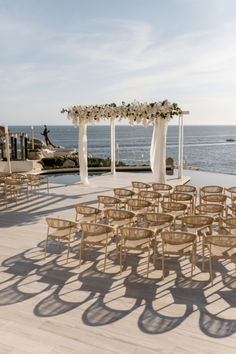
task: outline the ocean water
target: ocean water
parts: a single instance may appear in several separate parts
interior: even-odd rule
[[[184,158],[189,166],[205,171],[236,174],[236,125],[232,126],[184,126]],[[133,127],[116,125],[116,142],[119,146],[119,160],[131,165],[150,164],[150,147],[152,135],[152,126],[145,128],[139,125]],[[110,157],[110,126],[98,125],[96,126],[88,126],[88,152],[97,157]],[[74,148],[78,148],[78,129],[70,125],[65,126],[47,126],[50,131],[49,136],[52,142],[57,145]],[[174,158],[175,164],[178,164],[178,126],[168,126],[166,156]],[[31,138],[31,133],[30,126],[10,126],[11,132],[16,132],[25,131]],[[43,131],[43,126],[35,126],[35,138],[45,139],[41,134]],[[227,139],[233,139],[233,142],[227,142]]]

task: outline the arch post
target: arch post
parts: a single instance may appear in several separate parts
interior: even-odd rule
[[[116,174],[115,160],[115,118],[111,118],[110,122],[111,134],[111,174],[114,175]]]
[[[87,142],[87,122],[83,119],[79,121],[79,132],[78,136],[79,140],[78,145],[79,159],[80,179],[81,183],[85,185],[89,185],[88,176],[88,169]]]
[[[178,178],[181,179],[183,178],[183,115],[179,115],[179,142],[178,159]]]

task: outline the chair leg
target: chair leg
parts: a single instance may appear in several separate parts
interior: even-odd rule
[[[122,274],[122,254],[123,250],[122,243],[120,245],[120,274]]]
[[[197,246],[195,243],[194,248],[194,270],[196,266],[197,254]]]
[[[212,263],[212,259],[210,254],[209,260],[209,264],[210,274],[211,284],[213,287],[213,278]]]
[[[192,283],[193,270],[194,266],[194,254],[191,256],[193,257],[192,260],[191,269],[190,282]]]
[[[60,239],[58,239],[58,251],[60,251]]]
[[[149,275],[150,259],[150,246],[149,244],[148,251],[148,258],[147,271],[147,279]]]
[[[162,276],[164,281],[165,264],[164,266],[164,246],[162,242]]]
[[[67,262],[65,263],[68,263],[69,256],[70,250],[70,237],[69,235],[68,244],[67,257]]]
[[[124,248],[124,260],[126,264],[127,255],[127,251],[125,247]]]
[[[104,264],[104,272],[106,269],[106,265],[107,251],[107,246],[108,240],[106,240],[105,251]]]
[[[119,258],[118,257],[118,234],[115,235],[116,241],[116,255],[115,259]]]
[[[155,237],[154,241],[154,245],[153,256],[153,264],[155,267],[156,262],[156,258],[157,248],[157,242]]]
[[[193,270],[193,263],[191,266],[191,271],[190,280],[190,284],[192,284],[192,280]]]
[[[205,267],[205,254],[204,245],[205,239],[203,235],[202,242],[202,271],[204,271]]]
[[[164,256],[162,253],[162,277],[164,281],[165,276],[164,275],[165,271],[164,260]]]
[[[81,241],[80,248],[80,253],[79,266],[81,265],[82,256],[84,244],[82,239]]]

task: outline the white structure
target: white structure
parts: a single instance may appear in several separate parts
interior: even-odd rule
[[[12,171],[11,167],[10,154],[9,141],[9,137],[8,128],[9,127],[5,126],[5,136],[6,146],[6,150],[7,166],[7,171],[5,172],[11,173]]]
[[[178,178],[182,180],[183,174],[183,115],[190,113],[187,111],[183,111],[174,103],[172,104],[167,101],[149,104],[136,102],[127,105],[123,102],[121,106],[116,106],[115,104],[96,106],[74,106],[67,109],[63,109],[61,113],[68,112],[68,119],[72,119],[74,125],[79,126],[79,144],[78,142],[79,153],[80,175],[81,183],[87,185],[88,181],[87,150],[87,124],[90,123],[94,124],[101,119],[110,119],[111,137],[111,173],[114,175],[116,171],[115,168],[115,118],[128,118],[130,125],[134,125],[134,122],[141,123],[145,126],[152,124],[154,125],[150,153],[151,168],[156,182],[162,183],[166,183],[166,138],[169,120],[175,115],[179,115],[179,141]]]
[[[1,161],[0,164],[0,172],[15,173],[28,172],[33,170],[34,166],[34,161],[30,160],[24,160],[22,161],[10,161],[10,169],[7,161]]]

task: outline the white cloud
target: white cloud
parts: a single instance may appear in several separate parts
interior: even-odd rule
[[[100,21],[92,20],[82,23],[76,30],[68,29],[55,30],[46,28],[39,24],[28,22],[14,22],[11,18],[1,17],[0,36],[5,32],[5,38],[1,40],[1,45],[11,44],[1,58],[2,68],[0,72],[1,88],[1,100],[2,107],[9,107],[4,111],[10,119],[14,119],[16,112],[13,103],[17,104],[22,116],[25,110],[25,120],[32,116],[32,111],[37,118],[42,114],[42,110],[35,108],[40,106],[48,108],[48,115],[56,116],[58,111],[52,114],[53,109],[57,109],[65,104],[115,101],[139,99],[143,101],[148,100],[167,98],[173,99],[178,98],[179,102],[185,105],[192,111],[198,112],[197,122],[201,122],[201,109],[203,123],[205,118],[205,112],[214,112],[215,119],[220,121],[223,111],[222,106],[227,103],[228,122],[232,122],[232,118],[236,111],[234,100],[236,73],[236,46],[235,37],[236,27],[235,23],[219,24],[213,29],[190,32],[186,34],[177,33],[165,40],[162,29],[152,23],[138,21],[117,19]],[[196,117],[193,113],[193,124]]]

